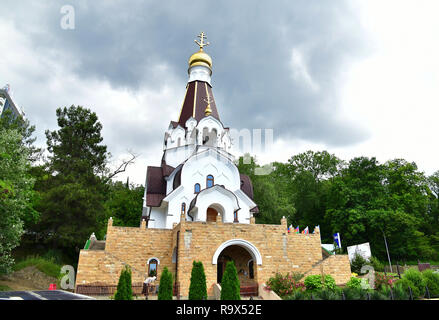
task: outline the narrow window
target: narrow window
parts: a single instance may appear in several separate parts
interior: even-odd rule
[[[196,183],[194,187],[194,193],[199,193],[200,191],[200,184],[198,183]]]
[[[185,203],[182,203],[181,208],[181,215],[185,215],[185,211],[186,205]]]
[[[156,259],[152,259],[151,261],[150,259],[149,265],[149,269],[148,273],[149,277],[152,277],[157,275],[157,267],[158,263]]]
[[[212,175],[208,175],[207,177],[206,186],[208,188],[213,187],[214,183],[214,177]]]
[[[234,211],[234,222],[239,222],[238,219],[238,211]]]

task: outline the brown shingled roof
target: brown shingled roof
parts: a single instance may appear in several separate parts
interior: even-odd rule
[[[147,206],[152,206],[156,207],[160,206],[161,202],[166,195],[166,181],[164,180],[162,167],[156,167],[148,166],[147,171],[147,197],[146,202]]]
[[[241,189],[247,196],[253,200],[253,189],[251,180],[247,175],[241,174],[240,173],[241,185]]]
[[[210,107],[212,111],[211,115],[216,119],[220,120],[219,116],[213,95],[212,89],[210,85],[206,82],[202,81],[193,81],[187,84],[186,94],[181,111],[178,123],[184,128],[186,122],[190,117],[194,117],[198,121],[205,117],[205,110],[207,106],[207,102],[206,101],[208,95],[211,98]]]

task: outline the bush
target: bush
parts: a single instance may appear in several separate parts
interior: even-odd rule
[[[369,290],[364,290],[360,288],[351,288],[347,287],[342,290],[344,294],[346,300],[364,300],[366,299],[366,295],[368,291]]]
[[[413,269],[409,269],[403,274],[402,278],[407,280],[413,284],[409,287],[411,287],[413,291],[414,296],[419,297],[423,295],[425,291],[425,288],[426,282],[422,275],[422,274],[419,270],[415,269],[411,268]],[[415,293],[415,289],[413,288],[416,288],[416,296]]]
[[[438,296],[439,294],[439,273],[432,272],[434,271],[430,269],[429,269],[422,271],[422,276],[424,279],[427,287],[428,287],[430,294],[430,296]]]
[[[351,268],[352,272],[359,274],[361,274],[361,269],[363,266],[368,264],[367,260],[363,258],[360,254],[356,253],[355,253],[354,257],[351,262]]]
[[[375,271],[380,272],[384,272],[384,263],[383,263],[377,259],[378,258],[372,256],[369,260],[369,264],[373,267]]]
[[[397,286],[401,288],[402,291],[407,292],[407,295],[409,295],[409,291],[408,288],[410,287],[412,291],[412,294],[414,298],[418,297],[421,295],[421,291],[410,281],[406,278],[402,278],[396,282],[395,287]]]
[[[313,292],[313,296],[314,300],[339,300],[341,299],[341,295],[340,295],[333,290],[326,288],[323,289],[314,293]]]
[[[376,272],[375,275],[375,289],[377,289],[378,290],[383,288],[384,287],[393,287],[393,277],[389,275],[384,275],[386,274]]]
[[[321,276],[323,275],[310,275],[305,278],[304,283],[305,286],[307,290],[314,291],[320,290],[325,288],[330,290],[335,291],[337,287],[335,283],[335,281],[333,277],[329,275]]]
[[[202,262],[193,261],[193,265],[191,275],[189,291],[189,295],[188,300],[200,300],[207,299],[207,293],[206,278]]]
[[[409,300],[409,294],[407,290],[398,282],[400,281],[396,282],[392,290],[393,291],[393,295],[395,300]]]
[[[346,284],[347,287],[350,288],[354,288],[359,289],[361,288],[361,284],[362,280],[361,278],[353,277],[351,277],[349,281]]]
[[[167,267],[164,267],[160,279],[158,294],[158,300],[172,300],[173,298],[173,278],[171,273],[169,272]]]
[[[125,264],[125,266],[122,270],[120,275],[119,280],[114,298],[116,300],[132,300],[132,287],[131,274],[131,270],[129,266]]]
[[[267,282],[266,290],[272,290],[281,297],[287,296],[293,294],[297,290],[304,290],[304,284],[298,281],[303,278],[303,274],[295,273],[290,275],[289,273],[285,276],[281,275],[280,273],[276,273],[275,277],[271,277]]]
[[[238,277],[236,268],[233,261],[227,262],[225,271],[222,278],[221,285],[222,289],[221,290],[221,295],[220,300],[240,300],[240,283]]]

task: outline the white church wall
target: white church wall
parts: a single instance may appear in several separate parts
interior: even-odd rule
[[[148,228],[166,228],[166,213],[164,208],[155,207],[151,207],[150,219],[148,223]]]

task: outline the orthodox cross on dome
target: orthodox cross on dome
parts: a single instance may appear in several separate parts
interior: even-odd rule
[[[212,114],[212,110],[210,106],[210,103],[214,101],[209,95],[207,91],[207,97],[203,99],[207,104],[205,111],[205,115],[208,116]]]
[[[203,51],[203,47],[206,46],[207,46],[211,43],[207,42],[204,42],[205,38],[206,39],[208,38],[206,37],[204,32],[201,32],[199,36],[198,34],[198,38],[200,38],[200,41],[194,40],[200,48],[200,51]]]

